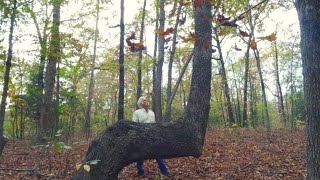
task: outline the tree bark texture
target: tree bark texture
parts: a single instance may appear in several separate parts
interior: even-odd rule
[[[17,1],[15,0],[13,2],[13,6],[10,19],[10,24],[9,39],[9,43],[8,54],[5,67],[5,71],[4,78],[2,95],[1,99],[0,110],[0,157],[7,142],[6,138],[2,135],[4,135],[4,124],[6,108],[6,102],[8,94],[9,86],[10,73],[11,67],[11,63],[13,56],[12,57],[13,43],[13,37],[15,18],[16,20]]]
[[[142,49],[139,53],[137,65],[137,82],[138,80],[137,87],[137,102],[142,95],[142,73],[141,69],[142,55]],[[139,37],[140,42],[143,42],[145,23],[146,1],[148,0],[144,0],[142,12],[142,17],[140,27],[140,39]],[[137,105],[137,109],[139,108]]]
[[[49,49],[48,62],[46,69],[45,82],[43,101],[42,100],[43,104],[41,110],[40,120],[41,130],[41,136],[37,138],[43,138],[46,133],[48,133],[52,136],[54,129],[57,127],[54,127],[54,119],[55,121],[53,114],[54,110],[53,97],[53,93],[55,85],[55,79],[57,70],[56,67],[58,61],[60,56],[60,35],[59,31],[60,21],[60,4],[61,2],[57,3],[54,3],[53,16],[53,24],[51,30],[51,40]]]
[[[120,39],[119,58],[119,84],[118,107],[118,120],[121,120],[125,118],[124,115],[124,33],[125,29],[124,22],[124,0],[121,0],[120,3],[121,4],[120,7],[121,14],[120,19]]]
[[[228,121],[229,125],[231,125],[235,122],[232,107],[232,105],[230,95],[230,91],[227,79],[227,76],[224,63],[224,59],[222,54],[221,41],[219,40],[219,36],[217,31],[215,28],[215,38],[217,46],[217,47],[219,54],[219,62],[221,66],[221,76],[222,86],[224,93],[224,94],[226,98],[226,104]]]
[[[179,157],[190,156],[199,157],[202,151],[209,113],[210,105],[211,67],[211,60],[212,50],[211,46],[212,32],[210,21],[211,17],[211,6],[206,2],[200,7],[195,7],[195,33],[199,39],[199,43],[195,45],[195,52],[193,62],[193,71],[190,94],[184,117],[173,123],[162,123],[142,124],[130,121],[121,120],[106,130],[92,141],[88,149],[86,157],[83,164],[85,164],[92,160],[100,160],[97,165],[90,165],[92,169],[88,172],[83,168],[76,172],[73,179],[79,179],[83,180],[90,179],[106,179],[111,180],[116,179],[120,170],[125,166],[138,160],[163,158],[164,159]]]
[[[320,179],[320,109],[319,107],[320,103],[320,35],[320,1],[316,0],[297,0],[295,5],[298,13],[300,23],[301,47],[301,55],[303,68],[305,104],[306,118],[307,151],[307,180],[315,180]]]
[[[163,117],[162,114],[162,73],[164,58],[164,45],[165,41],[164,39],[164,35],[159,35],[158,38],[158,59],[156,65],[155,83],[154,94],[154,103],[155,105],[154,110],[155,114],[155,118],[157,122],[162,122]],[[165,24],[165,0],[160,0],[159,17],[159,29],[163,30],[164,32]]]
[[[166,106],[166,111],[165,115],[164,122],[170,122],[171,120],[171,113],[172,109],[170,101],[171,98],[172,100],[174,96],[172,92],[172,70],[175,52],[176,52],[177,31],[178,30],[179,20],[181,12],[182,7],[180,4],[181,2],[182,4],[182,0],[180,0],[179,5],[176,15],[176,19],[174,27],[174,31],[172,40],[172,44],[170,54],[168,66],[168,75],[167,90],[167,94],[166,101],[167,99]],[[177,4],[177,2],[174,3],[174,8],[176,8]]]

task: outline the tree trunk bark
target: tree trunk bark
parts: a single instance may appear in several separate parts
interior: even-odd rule
[[[118,120],[121,120],[125,118],[124,115],[124,33],[125,29],[124,22],[124,0],[121,0],[120,3],[120,9],[121,13],[120,20],[120,39],[119,64],[119,88],[118,105]]]
[[[158,38],[158,59],[156,65],[155,83],[154,100],[155,108],[154,106],[155,118],[157,122],[162,122],[163,118],[162,113],[162,70],[164,59],[164,35],[159,35]],[[159,21],[159,29],[164,31],[165,25],[165,12],[164,8],[165,4],[165,0],[160,0]]]
[[[298,14],[300,23],[301,47],[301,55],[303,68],[305,104],[306,118],[307,151],[307,180],[313,180],[320,179],[320,120],[320,111],[319,107],[320,97],[320,29],[320,2],[317,0],[296,0],[296,7]]]
[[[13,46],[13,39],[14,25],[16,17],[17,4],[17,0],[14,0],[13,2],[13,6],[10,19],[10,24],[9,39],[9,43],[8,54],[6,62],[4,78],[3,88],[1,100],[0,109],[0,157],[7,142],[6,138],[2,135],[4,135],[4,124],[6,108],[6,102],[8,94],[9,87],[9,83],[11,66]]]
[[[282,91],[280,80],[279,71],[279,65],[278,54],[277,45],[276,41],[274,42],[275,48],[275,58],[276,74],[276,84],[278,95],[279,111],[281,117],[281,121],[282,120],[285,125],[287,121],[286,120],[285,112],[284,107],[284,103]]]
[[[176,49],[177,31],[179,23],[179,19],[181,12],[182,5],[181,7],[180,3],[182,3],[182,0],[180,0],[180,1],[176,17],[175,25],[174,28],[174,32],[172,40],[172,48],[170,52],[169,62],[168,67],[168,77],[167,90],[167,94],[166,101],[167,99],[166,106],[166,111],[165,115],[164,122],[170,122],[171,120],[171,112],[172,108],[171,106],[174,96],[172,92],[172,69],[174,57]],[[174,3],[174,8],[176,8],[177,4],[177,2]],[[179,84],[179,82],[176,83]],[[171,98],[171,102],[170,101]]]
[[[59,31],[60,21],[60,3],[54,3],[53,16],[53,24],[51,30],[51,38],[49,54],[48,59],[48,63],[46,69],[45,83],[44,94],[42,102],[43,104],[41,109],[40,120],[41,129],[40,132],[40,136],[38,137],[38,141],[42,141],[46,139],[44,139],[47,135],[52,136],[53,134],[54,123],[53,108],[53,93],[55,85],[56,70],[56,65],[60,55],[60,35]]]
[[[265,86],[262,73],[261,65],[260,60],[259,52],[257,49],[252,51],[254,51],[254,52],[257,65],[258,72],[260,80],[261,88],[262,92],[263,104],[263,110],[264,125],[269,131],[271,127],[271,125],[268,110],[266,94],[265,90]]]
[[[162,124],[160,123],[142,124],[125,120],[119,121],[113,126],[110,127],[92,141],[88,149],[84,164],[94,160],[99,160],[98,165],[90,165],[92,169],[88,172],[83,168],[76,172],[73,179],[79,179],[83,180],[90,179],[106,179],[110,180],[117,179],[118,173],[123,167],[138,160],[164,158],[170,158],[188,156],[199,157],[202,152],[209,113],[210,105],[211,69],[211,59],[212,51],[211,44],[212,34],[211,24],[207,22],[211,17],[211,6],[205,1],[203,7],[195,7],[195,33],[199,40],[199,44],[195,45],[195,53],[193,63],[193,70],[190,94],[187,107],[185,111],[184,118],[180,118],[177,122],[172,124],[166,123]],[[209,49],[203,44],[208,44]]]
[[[231,125],[235,122],[232,107],[230,95],[229,85],[228,85],[226,72],[224,62],[224,58],[223,58],[221,46],[218,34],[216,27],[214,31],[215,35],[215,39],[217,44],[217,48],[219,53],[219,60],[221,67],[221,73],[222,85],[226,99],[227,117],[228,117],[227,120],[228,121],[229,125]]]
[[[137,77],[138,81],[137,86],[137,96],[136,100],[138,101],[138,100],[142,95],[142,74],[141,69],[142,55],[142,51],[143,50],[139,51],[137,70]],[[140,42],[143,42],[144,30],[145,17],[146,5],[146,1],[148,0],[144,0],[144,2],[142,12],[142,16],[140,28],[140,39],[139,37]],[[138,110],[138,105],[137,108]]]

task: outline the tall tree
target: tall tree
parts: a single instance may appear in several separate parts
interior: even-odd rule
[[[94,95],[94,86],[95,84],[94,73],[96,58],[97,44],[98,32],[99,34],[98,25],[99,21],[100,5],[100,0],[97,0],[96,7],[96,18],[94,36],[94,43],[92,61],[90,71],[90,78],[88,95],[86,112],[85,117],[84,131],[87,137],[91,136],[90,135],[91,119],[91,109],[93,101]]]
[[[165,55],[164,48],[164,44],[165,42],[164,35],[159,35],[158,38],[158,56],[156,65],[155,82],[155,86],[154,91],[155,89],[154,96],[155,106],[154,108],[156,121],[158,122],[162,122],[162,70],[164,59],[164,53]],[[160,0],[159,7],[159,30],[163,32],[164,32],[165,24],[165,4],[166,0]]]
[[[300,23],[300,29],[301,41],[300,45],[301,49],[301,55],[303,68],[305,101],[306,121],[307,149],[307,180],[313,180],[320,179],[320,120],[320,108],[319,110],[320,94],[320,48],[320,1],[316,0],[296,0],[296,3],[295,3]]]
[[[281,119],[283,122],[284,123],[286,124],[286,119],[284,107],[284,103],[282,90],[280,80],[279,69],[279,65],[278,50],[276,41],[274,42],[275,54],[275,69],[276,83],[277,91],[278,103],[278,107]]]
[[[137,88],[137,100],[139,99],[142,94],[142,82],[141,67],[142,55],[142,51],[139,51],[138,61],[137,74],[138,79]],[[146,4],[147,0],[144,0],[142,12],[142,17],[140,27],[140,42],[143,42],[145,21]]]
[[[227,75],[226,72],[224,59],[222,50],[221,46],[221,42],[219,37],[217,28],[214,28],[214,34],[215,34],[214,38],[216,42],[217,48],[219,53],[218,62],[219,60],[220,69],[219,69],[221,76],[222,86],[225,98],[226,98],[227,118],[229,125],[231,125],[234,123],[235,123],[231,100],[230,95],[230,91],[227,79]]]
[[[2,95],[1,99],[0,110],[0,157],[7,142],[6,138],[4,136],[4,127],[3,129],[4,123],[6,107],[6,104],[8,93],[10,77],[11,63],[13,56],[13,41],[14,27],[16,19],[17,9],[17,0],[14,0],[13,2],[11,11],[10,16],[10,21],[9,40],[9,45],[8,52],[5,69],[4,80]]]
[[[167,92],[166,101],[167,99],[166,108],[165,118],[164,120],[165,122],[169,122],[171,119],[171,111],[172,107],[171,106],[170,99],[173,98],[172,87],[172,70],[173,62],[176,50],[177,33],[179,22],[182,7],[181,2],[182,4],[182,0],[180,0],[178,10],[176,15],[176,19],[175,23],[173,36],[172,40],[172,44],[170,54],[168,66],[168,77],[167,88]],[[177,1],[175,1],[173,9],[174,12],[175,10],[177,5]]]
[[[53,4],[53,15],[52,13],[53,20],[51,30],[51,39],[49,49],[48,62],[46,68],[44,94],[42,102],[43,104],[41,110],[40,118],[41,132],[38,138],[39,141],[43,141],[46,135],[52,136],[54,132],[56,127],[55,128],[54,118],[53,111],[54,113],[53,98],[53,94],[55,86],[55,80],[57,68],[56,67],[58,61],[60,57],[60,8],[62,1],[56,0],[52,2]]]
[[[124,119],[124,33],[125,29],[124,24],[124,0],[121,0],[120,3],[120,39],[119,58],[119,83],[118,102],[118,120],[120,120]]]
[[[202,152],[209,113],[210,105],[211,71],[211,62],[212,50],[211,46],[212,32],[210,21],[212,17],[211,11],[211,7],[206,0],[200,7],[194,2],[195,33],[199,41],[195,46],[195,50],[193,62],[193,69],[190,95],[188,100],[188,104],[183,117],[176,122],[171,124],[153,123],[155,124],[143,124],[130,121],[119,121],[113,126],[107,129],[93,140],[89,148],[84,162],[88,162],[92,160],[100,160],[96,165],[91,165],[90,172],[86,171],[82,166],[72,179],[107,179],[112,180],[117,179],[118,173],[123,167],[141,159],[168,158],[188,156],[199,157]]]

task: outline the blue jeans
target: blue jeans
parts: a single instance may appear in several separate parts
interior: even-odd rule
[[[168,175],[168,173],[169,175],[168,170],[163,160],[161,159],[156,159],[156,160],[158,164],[158,166],[160,170],[163,175]],[[144,173],[143,166],[143,162],[144,161],[140,160],[138,161],[137,162],[137,167],[138,175],[143,175]]]

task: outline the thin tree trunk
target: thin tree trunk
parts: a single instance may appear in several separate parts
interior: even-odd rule
[[[267,129],[270,130],[271,126],[270,120],[269,117],[267,102],[266,94],[265,90],[265,86],[263,78],[261,66],[260,61],[259,51],[258,50],[254,50],[255,57],[257,65],[258,72],[260,80],[261,87],[262,93],[263,102],[264,106],[263,110],[264,114],[264,124]]]
[[[142,51],[139,51],[138,63],[137,68],[137,76],[138,80],[137,87],[137,100],[139,99],[142,94],[142,82],[141,67],[142,55]],[[145,21],[145,17],[146,5],[147,0],[144,0],[143,8],[142,12],[142,16],[140,28],[140,42],[143,42],[144,30],[145,26],[144,25]]]
[[[124,33],[125,29],[124,22],[124,0],[121,0],[120,3],[120,14],[121,12],[120,19],[120,39],[119,64],[119,88],[118,105],[118,120],[121,120],[125,118],[124,115]]]
[[[166,116],[170,116],[171,112],[171,108],[172,102],[176,93],[181,82],[184,74],[194,54],[194,49],[189,56],[180,73],[176,83],[174,87],[171,95],[167,103],[167,107],[170,107],[170,111],[168,108],[166,111]],[[185,105],[184,108],[186,107]],[[170,121],[165,121],[168,122]]]
[[[155,113],[156,107],[156,99],[155,95],[156,89],[156,66],[157,62],[156,57],[157,57],[158,41],[158,35],[159,34],[155,33],[154,40],[154,44],[153,61],[153,68],[152,73],[153,77],[152,82],[153,85],[152,90],[152,108]],[[159,14],[159,9],[160,8],[156,7],[156,20],[155,29],[158,29],[159,25],[159,20],[158,22]],[[159,0],[156,0],[156,4],[159,4]]]
[[[91,128],[91,114],[92,106],[94,95],[94,85],[95,87],[94,73],[96,57],[97,41],[98,36],[99,32],[98,27],[99,20],[100,4],[100,0],[97,0],[96,9],[96,20],[94,38],[94,42],[92,62],[91,66],[89,90],[88,95],[86,112],[85,117],[84,132],[87,138],[91,137],[90,136]]]
[[[38,70],[38,76],[37,83],[36,85],[38,89],[39,95],[38,99],[40,99],[40,100],[36,105],[37,107],[35,119],[37,123],[37,133],[41,132],[40,131],[39,129],[41,128],[40,122],[40,118],[41,108],[42,104],[41,101],[43,97],[44,85],[44,72],[48,48],[47,50],[47,44],[48,36],[47,31],[49,22],[48,18],[45,19],[44,24],[42,35],[41,32],[40,27],[38,22],[37,19],[36,15],[33,10],[33,6],[32,8],[32,11],[30,11],[30,15],[33,20],[35,26],[37,31],[38,40],[40,45],[40,60]],[[40,134],[37,135],[40,136]]]
[[[155,118],[157,122],[161,122],[163,121],[162,112],[162,70],[164,59],[164,37],[163,35],[159,35],[158,38],[158,57],[156,66],[155,87],[155,97],[154,95],[155,105],[154,109],[155,114]],[[159,23],[159,29],[164,31],[165,25],[165,10],[164,8],[166,0],[160,0]]]
[[[280,82],[279,71],[279,67],[278,63],[279,65],[278,54],[277,45],[276,41],[274,42],[275,48],[275,58],[276,74],[276,80],[278,96],[279,107],[281,119],[285,125],[286,123],[286,119],[284,107],[284,102],[283,97],[282,90]]]
[[[224,62],[224,58],[223,58],[221,46],[219,38],[216,27],[214,30],[216,43],[217,43],[217,47],[219,54],[219,62],[221,66],[221,75],[223,88],[225,97],[226,97],[226,104],[228,120],[229,125],[235,123],[232,107],[230,95],[230,90],[228,85],[226,72]]]
[[[17,1],[18,0],[14,0],[13,2],[13,6],[11,14],[10,21],[9,42],[8,54],[6,62],[4,78],[3,84],[3,88],[1,100],[0,109],[0,157],[7,142],[7,140],[4,136],[4,125],[6,106],[6,102],[8,94],[9,86],[8,88],[10,76],[11,65],[13,50],[13,40],[14,24],[16,19]]]
[[[245,74],[244,81],[243,98],[243,119],[242,117],[243,123],[243,127],[248,127],[247,109],[247,105],[248,103],[247,101],[248,87],[249,63],[250,54],[249,56],[250,48],[250,43],[252,39],[252,38],[251,34],[247,43],[247,47],[245,55]]]
[[[235,76],[235,73],[233,64],[231,61],[232,72],[233,70],[234,81],[236,93],[236,99],[237,103],[236,107],[237,121],[238,126],[244,127],[243,126],[243,124],[241,118],[240,100],[239,91],[237,83]]]
[[[170,54],[168,68],[168,74],[167,91],[167,95],[166,100],[167,100],[165,117],[164,122],[170,122],[171,120],[171,108],[172,100],[174,96],[172,93],[172,69],[174,57],[176,49],[177,33],[179,22],[179,18],[181,13],[181,9],[182,7],[180,3],[184,2],[182,1],[184,0],[180,0],[178,9],[174,28],[174,32],[172,40],[172,48]],[[177,4],[177,2],[174,3],[174,8],[176,8]],[[171,103],[170,101],[171,98]]]

